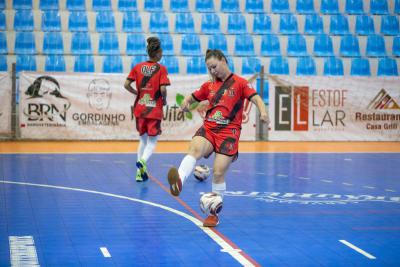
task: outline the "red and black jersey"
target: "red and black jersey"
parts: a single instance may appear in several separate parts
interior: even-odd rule
[[[165,85],[170,85],[167,70],[164,66],[156,62],[146,61],[138,64],[133,67],[127,78],[132,81],[136,81],[136,88],[138,92],[134,106],[134,114],[136,118],[144,118],[157,119],[161,120],[163,115],[163,101],[160,89],[160,86]]]
[[[207,109],[205,120],[210,122],[214,122],[219,125],[231,125],[240,128],[242,123],[243,105],[246,98],[249,100],[258,93],[256,91],[247,80],[233,73],[224,81],[218,79],[204,83],[201,87],[191,95],[198,101],[208,100],[210,104]]]

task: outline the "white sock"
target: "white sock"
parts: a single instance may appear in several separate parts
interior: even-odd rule
[[[142,156],[142,159],[146,161],[147,162],[151,155],[152,155],[156,145],[158,138],[158,136],[148,136],[147,141],[147,143]]]
[[[137,152],[137,160],[138,162],[141,158],[142,160],[143,153],[145,148],[147,144],[147,136],[148,138],[147,134],[143,134],[142,136],[139,136],[139,140],[140,140]]]
[[[181,162],[181,163],[178,170],[179,175],[183,184],[187,177],[191,174],[195,167],[196,162],[196,158],[190,155],[186,155]]]
[[[212,185],[212,192],[218,193],[222,198],[222,199],[224,198],[224,194],[226,190],[226,184],[225,182],[218,184],[217,184],[213,182]]]

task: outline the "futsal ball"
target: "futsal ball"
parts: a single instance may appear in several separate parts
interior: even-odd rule
[[[195,167],[194,172],[193,174],[196,179],[200,181],[204,181],[205,180],[209,177],[210,173],[210,169],[207,165],[203,164]]]
[[[200,207],[201,211],[207,215],[211,214],[214,215],[218,214],[222,209],[223,202],[222,197],[218,194],[214,192],[209,192],[211,193],[206,193],[201,196],[200,201]]]

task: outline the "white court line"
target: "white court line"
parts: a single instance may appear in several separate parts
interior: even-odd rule
[[[100,249],[102,253],[105,258],[110,258],[111,256],[111,255],[106,247],[100,247]]]
[[[395,190],[391,189],[385,189],[385,191],[390,192],[397,192]]]
[[[375,189],[375,187],[369,186],[363,186],[364,188],[371,189]]]
[[[352,161],[352,159],[350,158],[345,158],[344,161]]]
[[[241,173],[241,170],[231,170],[231,172],[237,173]]]
[[[361,249],[356,246],[345,240],[339,240],[339,242],[340,242],[356,251],[368,258],[371,259],[376,259],[376,257]]]
[[[341,184],[348,186],[353,186],[353,184],[349,183],[342,182],[344,183]]]
[[[298,179],[306,180],[310,180],[310,178],[308,177],[298,177]]]
[[[278,177],[288,177],[288,175],[282,174],[277,174]]]
[[[208,227],[204,227],[202,222],[196,218],[190,215],[172,208],[156,203],[116,194],[108,193],[99,191],[82,189],[78,188],[59,186],[33,183],[17,182],[4,180],[0,180],[0,183],[9,184],[28,186],[57,189],[68,190],[74,191],[94,194],[117,198],[140,203],[160,208],[164,210],[168,211],[185,218],[190,221],[198,227],[220,246],[224,250],[229,254],[237,261],[244,266],[255,266],[253,263],[234,248],[225,240],[211,229]]]
[[[332,183],[332,180],[323,179],[319,180],[326,183]]]

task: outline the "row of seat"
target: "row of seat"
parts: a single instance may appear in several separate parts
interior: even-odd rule
[[[35,29],[40,29],[44,31],[67,31],[130,32],[154,32],[194,33],[199,32],[207,34],[214,33],[238,34],[245,33],[265,34],[273,32],[283,34],[290,34],[297,33],[312,34],[329,33],[333,35],[337,35],[353,33],[361,35],[379,33],[386,35],[400,35],[399,17],[394,15],[371,16],[365,15],[346,16],[342,14],[330,15],[320,15],[315,13],[303,15],[287,14],[273,14],[261,13],[252,15],[239,13],[222,14],[214,13],[175,13],[156,12],[150,13],[140,12],[113,12],[109,11],[95,12],[78,11],[70,12],[49,11],[43,12],[34,12],[30,10],[19,10],[6,19],[5,13],[0,11],[0,30],[31,31]],[[34,13],[38,16],[37,20],[42,20],[36,24],[42,27],[35,27]],[[9,21],[8,28],[5,21]],[[92,20],[94,25],[90,25]],[[64,19],[64,28],[62,21]]]
[[[278,75],[337,75],[341,76],[348,72],[349,75],[360,76],[371,76],[375,70],[377,76],[398,76],[398,68],[396,60],[388,57],[376,59],[377,61],[365,58],[354,58],[349,62],[350,70],[345,70],[344,64],[342,59],[333,57],[329,58],[318,59],[311,57],[303,57],[290,59],[285,57],[276,57],[260,59],[256,57],[232,58],[228,57],[231,70],[243,75],[252,74],[260,70],[261,65],[265,66],[268,73]],[[69,56],[65,57],[62,55],[48,55],[44,57],[28,55],[20,55],[16,57],[16,66],[17,72],[24,70],[29,71],[66,72],[64,71],[85,72],[126,73],[137,63],[147,59],[145,55],[132,57],[113,56],[95,57],[91,55]],[[164,56],[161,62],[167,67],[169,74],[183,73],[190,74],[206,74],[207,72],[203,57],[186,57]],[[7,56],[0,56],[0,71],[7,71]],[[43,69],[37,67],[37,58],[45,61]],[[67,65],[65,61],[69,61]]]
[[[220,34],[210,35],[184,34],[159,34],[163,49],[164,55],[202,56],[207,48],[221,49],[226,55],[245,56],[305,56],[309,55],[326,57],[327,56],[355,57],[364,56],[369,57],[400,56],[400,36],[385,36],[379,35],[357,36],[352,35],[332,36],[325,34],[310,36],[298,35],[281,36],[274,34],[252,36],[248,34],[238,35],[224,35]],[[0,54],[68,54],[120,55],[135,55],[144,54],[146,50],[146,35],[139,33],[124,34],[110,33],[97,33],[79,32],[71,33],[49,32],[19,32],[7,34],[0,31]],[[9,48],[9,43],[15,44]]]
[[[264,12],[281,13],[297,12],[300,13],[310,13],[317,12],[325,14],[335,14],[339,13],[356,14],[364,13],[379,14],[400,13],[400,0],[395,0],[394,6],[390,4],[392,0],[348,0],[344,1],[340,0],[272,0],[268,1],[260,0],[248,0],[244,1],[236,0],[219,0],[219,5],[214,4],[215,0],[171,0],[167,1],[161,0],[143,0],[144,3],[134,0],[119,0],[117,5],[113,6],[113,0],[94,0],[90,1],[82,0],[67,0],[65,7],[60,5],[59,0],[40,0],[38,7],[43,10],[62,10],[65,8],[69,10],[113,10],[117,9],[123,11],[131,10],[160,11],[168,10],[174,12],[187,12],[191,11],[204,12],[212,12],[216,11],[223,12],[239,12],[260,13]],[[17,9],[30,9],[35,8],[31,0],[13,0],[12,8]],[[0,8],[6,8],[4,1],[0,1]],[[139,8],[138,3],[143,4]]]

